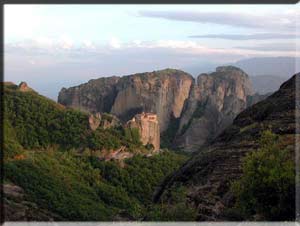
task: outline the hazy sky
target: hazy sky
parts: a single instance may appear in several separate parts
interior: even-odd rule
[[[269,56],[294,56],[300,53],[296,51],[296,35],[300,33],[296,26],[296,19],[300,20],[300,9],[299,5],[4,5],[5,74],[5,80],[14,82],[27,81],[29,85],[43,94],[55,99],[60,88],[78,84],[100,76],[123,75],[138,72],[150,71],[166,68],[187,68],[202,64],[222,64],[252,57]]]

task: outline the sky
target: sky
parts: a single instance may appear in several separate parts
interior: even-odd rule
[[[4,9],[4,80],[16,82],[25,81],[33,88],[42,94],[56,100],[59,90],[63,87],[74,86],[94,78],[116,75],[120,76],[140,72],[157,70],[166,68],[187,69],[200,65],[223,64],[254,57],[299,56],[297,49],[300,31],[295,21],[300,21],[300,9],[299,4],[295,5],[98,5],[13,5],[5,4]]]

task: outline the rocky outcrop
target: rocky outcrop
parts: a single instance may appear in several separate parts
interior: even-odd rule
[[[26,82],[21,82],[18,87],[19,89],[19,91],[24,92],[33,91],[27,84]]]
[[[101,151],[97,157],[100,159],[107,161],[114,160],[118,161],[123,162],[124,159],[133,157],[134,155],[134,153],[130,152],[127,151],[125,146],[123,146],[118,149],[114,150],[101,150]]]
[[[161,131],[164,131],[168,126],[171,116],[179,119],[185,102],[188,97],[193,80],[192,76],[182,71],[171,69],[165,70],[157,71],[146,73],[142,73],[120,77],[111,77],[92,80],[85,84],[67,89],[63,88],[59,93],[58,102],[64,105],[73,107],[82,110],[92,112],[110,112],[125,122],[130,119],[136,114],[143,112],[152,112],[157,114]]]
[[[115,96],[117,95],[116,86],[121,77],[112,76],[114,77],[105,77],[97,79],[92,79],[87,83],[77,86],[69,88],[68,89],[64,88],[59,92],[58,101],[61,104],[75,108],[80,110],[89,112],[93,113],[100,112],[110,112],[112,106],[114,102]]]
[[[26,200],[26,196],[22,188],[13,184],[9,184],[5,183],[2,188],[4,196],[2,200],[3,201],[4,217],[4,221],[47,221],[62,220],[62,218],[57,215],[50,212],[37,206],[36,203]]]
[[[232,195],[229,189],[231,182],[237,179],[241,176],[241,161],[248,153],[257,150],[258,146],[258,139],[262,131],[271,129],[273,133],[278,134],[283,142],[281,147],[290,150],[291,156],[294,156],[295,144],[295,134],[300,132],[295,130],[296,124],[300,119],[300,113],[295,108],[296,80],[300,86],[300,73],[299,73],[283,84],[278,91],[264,100],[250,107],[243,111],[237,116],[232,124],[209,145],[203,148],[176,172],[162,183],[161,187],[157,190],[154,200],[159,200],[162,196],[171,198],[170,190],[175,187],[184,186],[188,191],[187,203],[188,203],[198,210],[198,220],[203,221],[228,220],[224,211],[233,204],[232,199]]]
[[[138,114],[133,117],[132,119],[127,122],[127,126],[130,128],[137,128],[139,131],[141,142],[145,145],[149,144],[153,145],[154,151],[159,151],[160,147],[160,132],[158,119],[156,114],[146,113],[143,112],[142,114]]]
[[[106,129],[114,127],[120,126],[121,124],[119,120],[116,116],[105,113],[101,114],[98,112],[94,114],[90,114],[89,118],[88,119],[90,129],[94,131],[100,126],[101,128]]]
[[[104,113],[102,114],[102,118],[100,126],[104,129],[106,129],[116,127],[121,125],[121,123],[119,119],[115,116],[110,114]]]
[[[254,93],[252,91],[252,86],[250,81],[248,75],[238,68],[231,66],[225,66],[223,67],[218,67],[215,72],[208,74],[202,74],[198,76],[197,83],[193,86],[186,106],[181,117],[178,131],[174,141],[174,146],[180,147],[189,152],[198,151],[200,146],[212,140],[231,124],[236,115],[247,107],[247,98]]]
[[[97,114],[92,114],[90,115],[88,121],[89,119],[89,125],[91,130],[95,131],[99,126],[101,122],[101,114],[99,113],[95,113]]]

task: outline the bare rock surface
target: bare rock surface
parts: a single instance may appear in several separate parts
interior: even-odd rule
[[[196,80],[190,75],[180,70],[170,69],[136,74],[120,77],[108,77],[91,80],[87,83],[74,87],[68,89],[64,88],[59,92],[58,102],[64,105],[93,113],[99,112],[101,113],[106,112],[116,116],[124,123],[131,119],[137,114],[144,112],[151,112],[157,115],[161,135],[171,129],[172,136],[167,138],[169,144],[175,148],[179,148],[187,152],[195,152],[202,146],[214,139],[228,126],[232,123],[233,119],[243,110],[247,107],[265,98],[268,95],[262,96],[257,94],[253,95],[252,85],[249,76],[240,69],[232,66],[222,66],[217,68],[215,72],[208,74],[200,74]],[[179,123],[176,128],[172,125],[175,121]]]
[[[156,114],[148,113],[144,113],[143,111],[143,113],[135,115],[132,119],[127,122],[127,126],[130,128],[137,128],[141,137],[141,141],[143,145],[152,144],[154,148],[154,151],[159,151],[160,147],[160,131],[158,119]]]
[[[192,76],[182,71],[171,69],[165,69],[165,70],[142,73],[119,77],[112,77],[100,78],[95,80],[91,80],[87,83],[74,87],[68,89],[64,88],[59,92],[58,102],[64,105],[73,107],[82,110],[94,113],[97,112],[106,112],[114,114],[125,122],[132,118],[135,114],[142,113],[143,111],[157,114],[161,131],[166,130],[172,114],[176,119],[180,117],[185,102],[188,97],[193,80]]]
[[[24,92],[33,91],[27,84],[26,82],[21,82],[19,85],[19,91]]]
[[[182,147],[186,151],[191,152],[199,150],[199,147],[212,140],[223,131],[226,127],[230,125],[235,117],[239,113],[247,107],[247,98],[253,94],[251,82],[247,74],[238,68],[231,66],[216,67],[216,72],[209,74],[202,74],[198,76],[197,83],[193,86],[185,109],[181,117],[178,131],[174,141],[174,146]]]
[[[3,183],[3,194],[4,196],[3,201],[4,217],[5,221],[48,221],[59,220],[60,217],[38,206],[34,202],[26,200],[26,196],[24,190],[20,187],[13,184],[7,183]]]

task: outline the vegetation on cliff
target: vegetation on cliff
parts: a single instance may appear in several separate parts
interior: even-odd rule
[[[41,152],[34,151],[26,151],[21,158],[6,161],[4,165],[5,172],[4,173],[6,183],[17,185],[24,189],[28,201],[34,202],[41,208],[48,210],[56,216],[55,220],[77,220],[84,221],[99,220],[103,221],[108,220],[134,220],[142,219],[151,205],[151,196],[156,186],[158,186],[165,176],[180,166],[186,158],[171,152],[167,152],[149,158],[140,156],[136,156],[125,161],[126,166],[122,168],[115,162],[107,162],[101,161],[95,158],[87,158],[77,157],[71,152],[63,152],[53,149],[49,149]]]
[[[95,132],[89,128],[88,121],[89,114],[72,109],[68,109],[61,105],[34,92],[21,92],[16,85],[5,86],[4,105],[4,109],[5,129],[7,130],[5,134],[5,145],[10,147],[10,151],[4,154],[8,156],[13,152],[20,149],[16,146],[20,144],[26,149],[36,149],[47,148],[48,146],[59,145],[62,149],[79,148],[89,148],[93,150],[112,149],[120,148],[122,146],[139,149],[145,149],[137,140],[136,131],[130,131],[126,130],[122,127],[118,127],[106,129],[99,127]],[[105,117],[109,117],[107,114]]]
[[[186,156],[173,153],[166,150],[159,154],[149,157],[138,155],[137,149],[146,149],[139,140],[139,134],[137,130],[119,127],[104,129],[100,127],[93,131],[88,126],[88,115],[79,111],[68,109],[32,91],[24,92],[20,91],[16,85],[5,86],[4,105],[4,183],[10,187],[17,186],[23,189],[25,195],[22,203],[33,203],[38,206],[32,210],[26,219],[37,220],[49,220],[39,213],[39,209],[49,212],[54,220],[100,221],[113,220],[139,220],[144,218],[152,204],[152,195],[155,189],[161,182],[165,176],[171,173],[181,165],[186,160]],[[122,164],[111,161],[103,161],[91,154],[82,154],[81,150],[92,150],[113,149],[123,146],[136,154],[133,158],[126,160]],[[13,206],[20,206],[17,200],[10,200],[5,197],[4,204],[9,207],[15,208],[14,216],[6,216],[6,220],[25,220],[23,210]],[[22,214],[17,213],[21,210]]]
[[[173,152],[165,151],[149,157],[138,155],[140,149],[148,150],[139,141],[138,131],[115,127],[105,129],[100,127],[93,131],[89,128],[87,114],[69,109],[45,98],[30,90],[22,93],[17,86],[11,85],[5,87],[4,138],[4,180],[5,184],[20,186],[24,191],[26,202],[35,203],[42,211],[49,211],[55,220],[145,220],[188,221],[193,220],[206,221],[229,220],[294,220],[295,176],[294,166],[295,130],[295,108],[295,81],[298,74],[281,86],[280,90],[264,100],[245,110],[236,117],[233,123],[210,144],[201,150],[186,162],[186,156]],[[93,152],[124,147],[136,153],[132,158],[119,163],[111,161],[102,161]],[[167,138],[174,137],[173,130],[167,130]],[[196,113],[196,117],[202,115],[201,106]],[[11,200],[4,199],[6,205],[11,205]],[[88,150],[84,155],[82,150]]]
[[[262,136],[260,142],[260,149],[246,156],[243,162],[243,176],[231,186],[236,198],[236,209],[238,213],[246,219],[251,219],[251,216],[256,216],[260,220],[273,220],[277,221],[286,220],[293,220],[295,217],[295,164],[292,160],[291,155],[294,153],[290,153],[281,147],[279,137],[269,131],[265,131]]]

